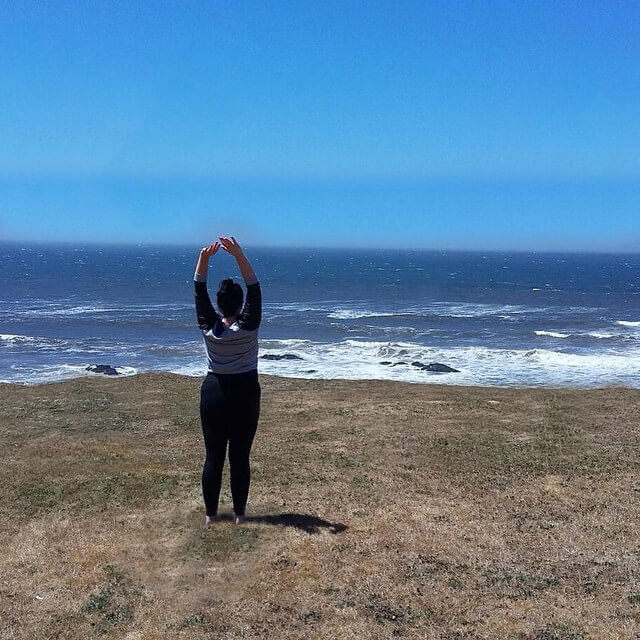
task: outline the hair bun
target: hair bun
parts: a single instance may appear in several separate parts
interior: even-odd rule
[[[226,290],[233,286],[235,284],[234,283],[233,279],[229,278],[228,278],[221,281],[219,286],[220,290]]]
[[[225,316],[230,316],[237,312],[242,305],[244,296],[242,286],[230,278],[226,278],[220,282],[217,294],[217,300],[218,306]]]

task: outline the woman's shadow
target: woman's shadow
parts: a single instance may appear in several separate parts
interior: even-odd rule
[[[283,526],[296,528],[310,534],[316,534],[324,529],[335,535],[348,529],[347,525],[340,523],[333,523],[317,516],[297,513],[281,513],[279,514],[246,516],[245,522],[252,522]],[[225,520],[232,520],[233,516],[229,514],[220,514],[220,519]]]

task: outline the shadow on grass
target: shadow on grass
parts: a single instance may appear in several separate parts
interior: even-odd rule
[[[340,523],[333,523],[319,517],[307,514],[293,513],[281,513],[279,514],[246,516],[245,521],[248,523],[260,523],[290,527],[294,527],[310,534],[317,534],[324,528],[333,534],[341,533],[347,529],[347,525]],[[233,520],[232,514],[219,514],[220,520]]]

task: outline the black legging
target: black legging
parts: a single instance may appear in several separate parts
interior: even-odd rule
[[[235,515],[244,515],[250,484],[250,473],[249,456],[259,417],[261,389],[256,371],[246,373],[234,374],[207,374],[201,386],[200,403],[200,411],[206,454],[202,475],[202,487],[207,516],[215,516],[217,512],[223,469],[226,455],[227,441],[229,446],[230,482]]]

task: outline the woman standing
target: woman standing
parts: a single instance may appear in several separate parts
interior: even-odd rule
[[[202,476],[202,488],[206,511],[205,525],[216,521],[223,469],[228,444],[229,449],[230,483],[236,524],[243,523],[250,482],[249,456],[259,417],[261,389],[258,378],[258,343],[257,334],[261,319],[261,289],[253,268],[234,238],[220,237],[218,241],[201,249],[194,277],[196,311],[198,326],[202,332],[207,351],[208,371],[201,387],[200,411],[206,454]],[[241,285],[229,279],[221,280],[217,293],[218,315],[211,303],[206,284],[209,260],[221,247],[235,258],[247,288],[246,302]]]

